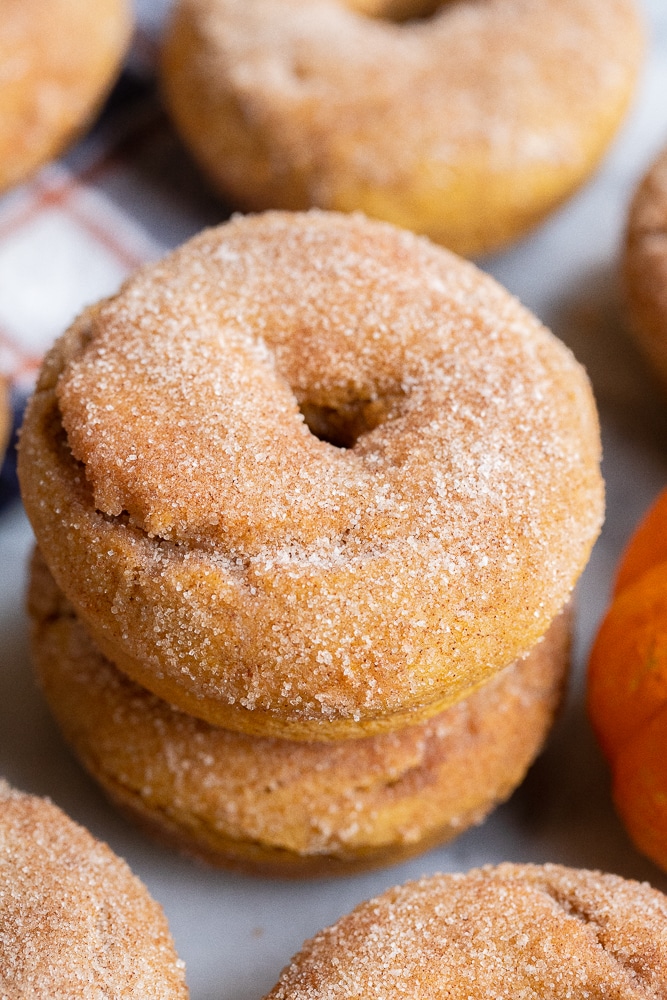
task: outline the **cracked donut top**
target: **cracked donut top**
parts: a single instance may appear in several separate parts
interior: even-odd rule
[[[26,500],[44,555],[60,585],[112,660],[129,671],[121,647],[182,683],[231,705],[297,715],[371,717],[460,695],[534,645],[567,600],[599,530],[603,504],[597,415],[586,376],[569,351],[498,285],[475,267],[411,234],[366,219],[315,212],[240,218],[203,234],[130,280],[118,295],[85,314],[48,358],[23,434],[21,473]],[[101,593],[104,560],[116,558],[120,538],[134,550],[122,573]],[[76,547],[84,516],[71,510],[75,493],[88,521],[95,517],[96,560]],[[158,606],[178,610],[147,623],[147,587]],[[116,619],[99,626],[99,605],[106,600]],[[71,544],[79,580],[62,552]],[[200,701],[183,707],[207,717]],[[65,434],[66,451],[52,443]],[[75,540],[60,529],[71,522]]]
[[[183,963],[177,958],[163,912],[121,859],[48,801],[13,790],[0,779],[0,996],[26,999],[75,997],[88,1000],[111,996],[120,1000],[187,1000]]]
[[[287,967],[266,1000],[343,1000],[349,998],[399,1000],[495,998],[518,1000],[559,1000],[567,997],[628,1000],[660,1000],[667,992],[667,897],[649,886],[610,875],[552,865],[504,865],[474,870],[465,875],[438,875],[398,887],[362,905],[308,942]]]

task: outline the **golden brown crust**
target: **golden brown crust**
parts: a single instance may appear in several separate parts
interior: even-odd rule
[[[532,647],[567,601],[599,530],[603,504],[597,416],[587,379],[568,350],[490,278],[439,248],[393,227],[351,216],[267,214],[210,230],[129,281],[117,297],[88,311],[50,352],[25,420],[19,465],[24,499],[48,566],[106,656],[145,687],[184,710],[228,729],[320,741],[385,730],[437,713]],[[311,433],[298,408],[344,427],[356,439],[350,448],[338,448]]]
[[[99,653],[39,557],[35,556],[28,604],[33,622],[32,650],[42,689],[65,736],[89,771],[121,807],[163,838],[213,863],[280,875],[337,874],[397,861],[455,836],[474,823],[481,822],[493,806],[509,796],[540,749],[560,701],[567,667],[570,626],[569,609],[557,618],[543,641],[523,660],[513,664],[465,700],[430,721],[401,732],[359,740],[322,744],[255,738],[218,729],[172,708],[123,676]]]
[[[0,0],[0,191],[20,182],[35,169],[56,156],[89,121],[114,79],[129,42],[131,30],[131,14],[129,0],[49,0],[47,16],[42,0]]]
[[[183,963],[177,958],[163,912],[123,861],[49,801],[13,790],[0,778],[0,996],[33,1000],[76,997],[85,1000],[108,997],[126,1000],[187,1000]]]
[[[358,210],[419,232],[465,255],[491,250],[525,232],[573,191],[591,172],[609,143],[627,107],[634,85],[643,47],[635,0],[492,0],[446,3],[430,18],[398,24],[357,13],[341,0],[264,0],[260,5],[238,0],[181,0],[175,10],[164,48],[162,77],[166,100],[180,132],[214,185],[241,208]],[[398,2],[398,16],[410,5]]]
[[[265,1000],[375,1000],[379,995],[390,1000],[422,1000],[426,997],[453,1000],[488,997],[507,997],[537,1000],[584,997],[594,1000],[662,1000],[667,992],[667,897],[647,885],[594,871],[569,869],[559,865],[503,865],[470,871],[467,875],[438,875],[395,888],[364,904],[305,944]]]
[[[667,387],[667,148],[657,158],[639,186],[630,207],[625,249],[623,275],[630,328],[639,346],[655,370],[663,385]]]

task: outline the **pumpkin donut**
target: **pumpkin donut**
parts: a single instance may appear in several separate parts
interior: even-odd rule
[[[624,257],[624,281],[630,329],[643,353],[654,368],[664,387],[667,387],[667,147],[655,161],[639,186],[630,207]]]
[[[428,5],[422,0],[338,0],[179,0],[168,29],[162,63],[163,91],[177,128],[215,187],[236,206],[249,209],[317,207],[345,211],[358,210],[424,234],[465,256],[492,250],[523,234],[576,189],[589,176],[606,149],[627,108],[640,64],[642,45],[635,0],[459,0]],[[432,16],[398,24],[385,18],[427,12],[437,6]]]
[[[435,715],[533,647],[566,603],[599,531],[603,508],[598,421],[588,381],[569,351],[490,278],[427,240],[361,217],[313,212],[240,218],[197,237],[163,260],[140,271],[115,297],[87,310],[48,354],[23,429],[19,465],[24,499],[45,561],[103,653],[137,682],[183,710],[225,728],[288,738],[327,740],[390,730]]]
[[[367,902],[303,945],[265,1000],[342,1000],[353,997],[363,1000],[421,1000],[426,997],[466,1000],[485,997],[536,1000],[585,997],[595,1000],[663,1000],[667,990],[667,897],[649,886],[613,875],[558,866],[501,864],[460,874],[436,875],[392,889]]]
[[[122,860],[49,801],[16,791],[0,778],[0,996],[36,1000],[47,997],[92,1000],[106,996],[125,1000],[140,997],[150,1000],[187,1000],[183,963],[177,958],[163,911]]]
[[[430,720],[395,733],[333,743],[306,743],[253,737],[220,729],[174,709],[121,674],[96,648],[37,553],[33,563],[29,602],[33,625],[31,646],[42,689],[67,741],[113,801],[156,836],[212,863],[279,875],[345,874],[352,870],[393,863],[460,834],[513,792],[541,747],[560,702],[567,666],[571,614],[569,610],[555,620],[542,643],[464,700]]]
[[[58,155],[89,122],[113,81],[129,43],[131,28],[130,0],[49,0],[47,12],[43,0],[0,0],[0,191],[19,183],[40,166]]]

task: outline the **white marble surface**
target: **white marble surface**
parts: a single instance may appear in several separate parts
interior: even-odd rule
[[[616,273],[619,248],[630,191],[656,151],[667,139],[667,0],[645,0],[649,43],[646,68],[633,112],[595,179],[521,246],[482,263],[528,305],[570,345],[589,370],[600,407],[605,452],[604,471],[609,493],[606,526],[578,591],[579,612],[573,681],[567,706],[544,753],[519,791],[481,827],[468,832],[453,844],[392,869],[338,881],[272,882],[207,870],[153,845],[114,812],[66,750],[39,696],[31,674],[23,600],[26,557],[32,537],[19,503],[0,512],[0,772],[20,788],[48,795],[123,855],[165,908],[181,956],[186,960],[192,1000],[257,1000],[273,985],[281,968],[305,938],[366,897],[407,878],[439,870],[459,870],[498,860],[550,861],[600,868],[647,880],[667,891],[667,877],[636,853],[611,810],[607,772],[588,726],[583,705],[583,669],[594,631],[607,602],[610,581],[619,552],[641,513],[667,480],[667,405],[625,335],[619,309]]]

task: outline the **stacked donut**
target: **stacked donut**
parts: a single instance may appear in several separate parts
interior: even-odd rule
[[[35,560],[31,593],[35,656],[46,695],[69,741],[112,798],[155,832],[212,861],[281,873],[342,870],[391,861],[448,837],[481,818],[516,786],[541,745],[557,707],[566,667],[571,593],[599,530],[603,505],[598,424],[588,380],[569,352],[509,295],[471,265],[414,235],[358,217],[314,212],[238,218],[199,237],[129,280],[116,296],[87,310],[47,355],[22,433],[19,469],[24,499],[42,553]]]

